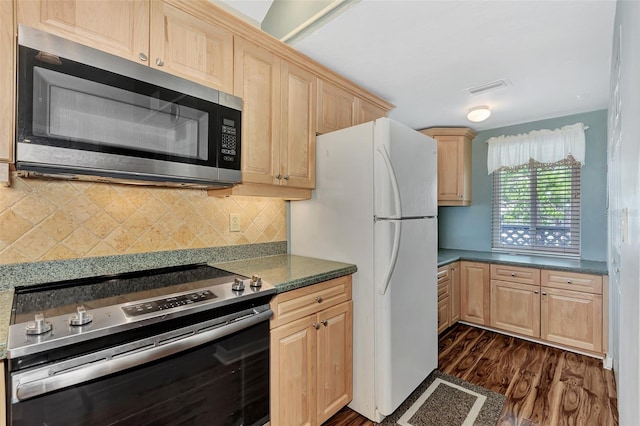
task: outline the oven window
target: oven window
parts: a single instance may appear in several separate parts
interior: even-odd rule
[[[226,337],[190,350],[116,374],[93,380],[78,385],[10,405],[10,417],[13,425],[94,425],[218,425],[222,426],[253,425],[264,425],[269,419],[269,322],[263,322]]]

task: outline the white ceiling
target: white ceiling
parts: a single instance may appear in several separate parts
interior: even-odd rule
[[[295,48],[396,105],[390,116],[414,128],[438,126],[468,126],[480,130],[607,108],[615,0],[551,0],[543,1],[511,0],[507,1],[485,0],[361,0],[314,32],[294,44]],[[512,83],[509,87],[473,97],[465,89],[506,77]],[[484,123],[472,123],[466,120],[467,109],[482,104],[491,106],[492,114]],[[255,3],[236,0],[228,2],[232,7],[236,3]]]

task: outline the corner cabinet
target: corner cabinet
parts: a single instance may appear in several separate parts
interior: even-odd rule
[[[271,321],[271,425],[320,425],[349,403],[352,399],[353,309],[351,298],[351,276],[347,276],[279,294],[272,300],[271,305],[274,315]]]
[[[438,158],[437,162],[438,172],[438,206],[467,206],[471,205],[472,188],[471,183],[472,161],[472,141],[477,133],[469,128],[432,128],[419,131],[433,138],[437,141]]]
[[[62,1],[50,0],[18,1],[18,22],[142,64],[156,68],[226,92],[233,91],[233,34],[229,31],[183,11],[169,2],[156,0],[86,1],[80,0]]]

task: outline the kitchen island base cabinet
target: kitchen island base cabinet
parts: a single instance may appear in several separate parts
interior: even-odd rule
[[[352,343],[353,337],[351,289],[351,277],[347,276],[280,294],[271,301],[273,313],[271,334],[271,425],[320,425],[349,403],[352,398]]]
[[[489,264],[483,263],[462,261],[460,264],[460,320],[482,325],[490,325],[490,269]]]

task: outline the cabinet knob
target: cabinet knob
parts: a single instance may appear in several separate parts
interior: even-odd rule
[[[512,277],[515,277],[516,275],[515,271],[514,273],[513,271],[511,274]]]
[[[142,61],[147,61],[148,59],[147,55],[143,53],[139,53],[139,59]]]
[[[320,326],[320,324],[318,323],[313,323],[313,327],[317,330],[319,330]]]
[[[328,320],[322,320],[321,322],[326,328],[328,325]]]
[[[548,294],[546,292],[542,292],[542,295],[545,296]]]
[[[319,296],[314,299],[318,302],[316,303],[321,303],[323,300],[323,298]]]
[[[276,179],[281,180],[282,179],[282,175],[280,174],[279,173],[276,177]]]
[[[572,280],[570,279],[568,280],[567,281],[568,284],[572,284]]]
[[[539,294],[539,292],[540,291],[536,290],[535,289],[534,294]]]
[[[163,67],[164,63],[160,58],[157,58],[156,61],[156,65],[161,67],[162,65]]]
[[[284,178],[285,180],[289,180],[290,179],[289,175],[285,175]]]

